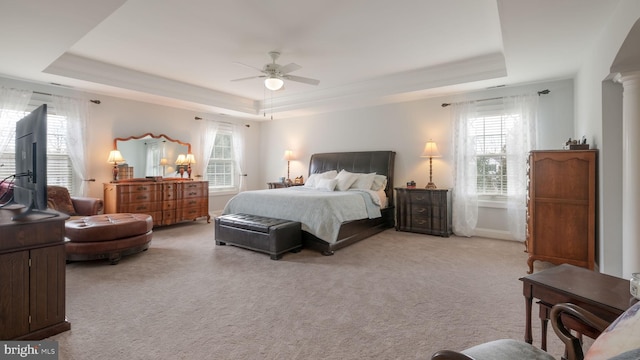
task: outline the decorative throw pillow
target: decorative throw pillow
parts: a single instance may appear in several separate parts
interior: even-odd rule
[[[331,179],[335,178],[337,174],[338,174],[336,170],[331,170],[321,173],[319,173],[311,174],[305,183],[304,187],[309,187],[313,188],[317,187],[317,183],[319,179]]]
[[[585,360],[590,360],[611,359],[615,357],[615,359],[625,359],[632,354],[637,354],[640,347],[640,301],[628,309],[613,322],[609,326],[593,343],[585,355]],[[629,357],[632,359],[638,359],[638,357]]]
[[[70,194],[67,188],[59,186],[47,186],[47,190],[48,206],[56,210],[66,214],[72,216],[76,215],[75,209],[71,200]]]
[[[364,174],[360,173],[356,173],[356,181],[352,184],[350,188],[353,189],[357,189],[370,190],[372,187],[376,173]]]
[[[371,190],[377,191],[385,189],[385,188],[387,184],[387,177],[383,175],[378,175],[374,173],[374,179],[373,183],[371,187]]]
[[[336,190],[339,191],[344,191],[348,190],[351,186],[357,179],[357,175],[354,173],[349,172],[343,169],[338,174],[336,178],[337,180]]]
[[[316,189],[330,191],[334,191],[335,188],[338,181],[337,179],[319,179],[317,184]]]

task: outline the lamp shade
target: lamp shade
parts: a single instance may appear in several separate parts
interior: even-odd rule
[[[161,158],[160,163],[161,167],[162,166],[168,165],[168,159],[166,158]]]
[[[283,86],[284,82],[283,80],[272,75],[272,76],[269,77],[265,79],[264,83],[266,88],[273,91],[278,90]]]
[[[191,153],[190,153],[186,155],[185,159],[185,163],[188,164],[192,164],[196,163],[194,155]]]
[[[107,161],[109,163],[117,164],[118,163],[125,162],[125,160],[122,156],[119,150],[111,150]]]
[[[284,159],[288,161],[295,160],[295,158],[292,150],[286,150],[284,154]]]
[[[425,146],[423,152],[421,156],[422,157],[440,157],[441,155],[438,150],[437,145],[434,141],[430,140],[425,144]]]
[[[179,154],[177,159],[176,160],[175,164],[178,165],[182,165],[186,164],[186,156],[183,154]]]

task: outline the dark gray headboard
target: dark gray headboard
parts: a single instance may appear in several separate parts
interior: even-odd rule
[[[331,170],[344,170],[357,173],[370,173],[374,172],[378,174],[387,176],[388,181],[385,191],[389,200],[389,206],[394,205],[393,198],[393,184],[395,153],[394,151],[362,151],[360,152],[347,152],[319,153],[311,155],[309,170],[309,174],[320,173]]]

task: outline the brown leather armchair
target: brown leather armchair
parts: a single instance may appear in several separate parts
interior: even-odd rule
[[[71,216],[87,216],[96,215],[102,213],[104,207],[104,203],[102,199],[90,197],[77,197],[71,196],[67,188],[59,186],[47,186],[48,207]]]

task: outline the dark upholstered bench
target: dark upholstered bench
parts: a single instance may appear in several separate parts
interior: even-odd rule
[[[215,237],[216,245],[224,245],[229,244],[269,254],[273,260],[279,260],[284,252],[296,252],[300,251],[302,247],[301,232],[301,223],[293,221],[246,214],[229,214],[215,218]]]

